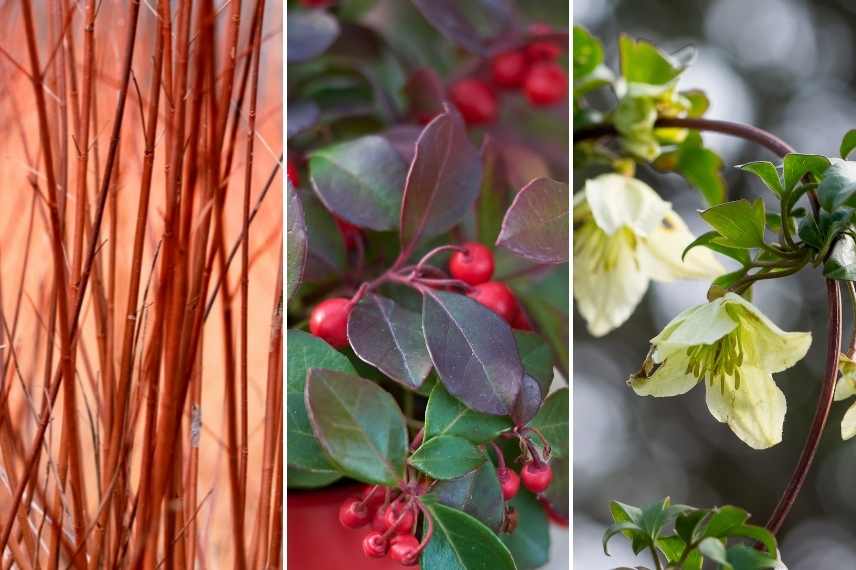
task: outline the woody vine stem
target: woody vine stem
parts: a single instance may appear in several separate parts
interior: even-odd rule
[[[787,484],[766,524],[767,529],[776,534],[781,528],[801,490],[812,464],[828,419],[836,384],[842,336],[842,311],[840,287],[836,281],[827,278],[827,349],[824,378],[813,419],[798,461]],[[766,148],[781,158],[795,151],[791,146],[771,133],[753,126],[734,122],[699,118],[661,118],[655,123],[656,127],[686,128],[729,135],[756,143]],[[580,129],[574,133],[574,143],[605,136],[613,136],[618,133],[612,124],[600,124]],[[819,210],[818,198],[812,189],[809,196],[813,212],[816,217]]]

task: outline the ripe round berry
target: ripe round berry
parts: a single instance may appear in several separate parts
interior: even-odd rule
[[[371,525],[373,530],[380,532],[385,532],[387,529],[385,519],[385,512],[387,509],[381,504],[376,510],[372,519]]]
[[[555,63],[545,63],[534,66],[527,75],[524,86],[525,95],[530,103],[537,106],[548,106],[563,100],[567,96],[568,88],[568,78],[564,69]]]
[[[457,251],[452,254],[449,260],[449,271],[452,277],[465,282],[470,285],[478,285],[489,281],[493,274],[494,268],[494,260],[492,251],[487,247],[478,243],[463,243],[464,251]]]
[[[388,548],[388,544],[386,540],[380,532],[370,532],[364,539],[362,543],[363,552],[367,557],[376,558],[381,558],[386,555]]]
[[[403,517],[395,528],[395,532],[398,534],[407,534],[412,531],[415,521],[415,516],[412,509],[408,507],[402,516],[402,511],[400,508],[392,507],[385,510],[384,517],[385,528],[389,529],[393,527],[400,517]]]
[[[522,310],[518,310],[517,314],[514,320],[511,324],[512,328],[524,331],[533,331],[534,328],[527,314]]]
[[[514,321],[518,308],[514,295],[508,286],[503,283],[490,281],[475,286],[467,295],[491,310],[509,323]]]
[[[500,485],[504,501],[512,499],[518,492],[520,483],[520,479],[518,475],[514,470],[506,468],[497,469],[497,475]]]
[[[491,62],[491,70],[493,81],[498,85],[504,87],[519,87],[523,82],[526,76],[527,64],[526,58],[523,53],[516,51],[511,51],[500,54],[494,57]]]
[[[356,226],[345,220],[338,217],[334,217],[335,222],[344,241],[346,249],[350,250],[355,248],[357,244],[357,240],[361,239],[361,230]]]
[[[323,301],[312,309],[309,320],[309,327],[311,334],[323,339],[335,348],[344,348],[348,345],[347,330],[347,323],[350,306],[349,298],[332,298]]]
[[[450,88],[450,98],[462,115],[466,123],[475,125],[489,123],[495,120],[497,113],[497,104],[495,95],[488,84],[476,79],[463,79]]]
[[[370,519],[370,515],[368,510],[365,505],[361,503],[359,498],[353,497],[346,500],[339,509],[339,520],[342,525],[347,528],[354,529],[360,528],[368,523]]]
[[[411,566],[416,564],[418,556],[419,541],[412,535],[407,534],[394,537],[391,541],[389,549],[389,557],[405,566]]]
[[[526,47],[526,55],[530,62],[553,62],[561,55],[561,47],[556,43],[549,41],[540,40],[533,42]]]
[[[295,188],[299,186],[299,175],[297,169],[295,165],[292,160],[287,160],[287,175],[288,179]]]
[[[532,492],[537,494],[542,492],[548,488],[552,479],[553,475],[551,467],[546,463],[541,463],[531,462],[526,464],[521,472],[521,476],[524,486]]]
[[[368,509],[373,513],[384,503],[385,497],[385,492],[383,488],[379,488],[372,493],[373,486],[368,484],[363,491],[362,496]]]

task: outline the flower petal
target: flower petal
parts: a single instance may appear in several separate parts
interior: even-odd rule
[[[668,211],[658,226],[645,238],[640,240],[639,257],[640,266],[656,281],[667,282],[676,279],[713,278],[724,273],[725,269],[717,260],[709,249],[701,247],[694,248],[688,252],[683,262],[681,256],[684,250],[695,238],[681,218],[674,211]]]
[[[632,243],[628,241],[615,247],[614,257],[607,268],[575,247],[573,281],[575,304],[580,313],[587,321],[590,334],[597,337],[605,335],[625,322],[630,316],[644,295],[649,283],[648,276],[639,271]],[[623,235],[613,239],[625,239]],[[628,234],[627,239],[633,239]]]
[[[668,397],[679,395],[686,393],[698,383],[699,379],[686,372],[689,358],[685,351],[675,354],[658,367],[648,376],[642,371],[631,377],[628,382],[636,393],[641,396]],[[643,369],[648,365],[654,364],[647,359]]]
[[[623,227],[629,227],[636,235],[645,236],[657,228],[671,207],[669,203],[665,201],[648,185],[637,179],[617,174],[605,174],[587,181],[584,190],[589,207],[598,226],[610,236]]]
[[[839,370],[840,376],[837,382],[834,397],[835,401],[843,400],[856,394],[856,363],[844,354],[839,354]]]
[[[842,420],[841,427],[841,435],[843,440],[851,439],[856,433],[856,402],[849,407]]]
[[[754,367],[742,367],[741,372],[742,376],[739,388],[735,388],[733,377],[716,384],[707,383],[706,400],[709,410],[718,421],[726,423],[741,440],[754,449],[766,449],[779,443],[782,438],[782,430],[787,407],[785,396],[775,383],[770,373]]]
[[[733,293],[727,293],[723,298],[727,305],[740,307],[740,326],[749,328],[747,337],[752,341],[744,346],[746,360],[762,369],[773,373],[781,371],[791,367],[805,356],[812,342],[812,336],[810,332],[787,332],[782,330],[751,303],[742,297]]]
[[[693,346],[702,345],[709,345],[724,337],[737,327],[737,322],[726,312],[721,298],[685,311],[668,324],[660,334],[653,338],[651,342],[656,348],[654,355],[655,361],[662,362],[673,354]]]

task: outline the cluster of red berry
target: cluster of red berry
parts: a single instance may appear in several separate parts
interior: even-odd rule
[[[516,298],[510,288],[502,282],[490,281],[494,270],[494,259],[490,249],[480,243],[466,243],[453,253],[449,261],[449,273],[455,279],[470,287],[466,294],[498,315],[514,328],[522,330],[532,330],[532,326],[525,312],[520,308]],[[340,349],[348,346],[347,325],[349,313],[354,304],[354,300],[343,297],[337,297],[323,300],[311,310],[309,321],[309,329],[312,334],[323,339],[332,346]]]
[[[428,534],[422,544],[414,535],[418,513],[418,499],[408,494],[397,494],[395,490],[378,486],[367,487],[361,497],[351,497],[342,504],[339,513],[339,521],[345,528],[358,529],[370,524],[372,529],[363,540],[362,546],[365,556],[373,558],[381,558],[387,555],[404,566],[414,566],[418,561],[419,555],[429,539]]]
[[[494,56],[490,62],[490,81],[472,77],[460,80],[450,88],[450,99],[456,106],[467,123],[474,125],[491,123],[495,120],[498,112],[497,89],[521,89],[529,102],[535,106],[549,106],[564,100],[568,92],[568,77],[566,71],[556,61],[562,52],[562,46],[557,42],[537,38],[552,33],[550,27],[543,24],[536,24],[529,30],[535,39],[522,48]]]

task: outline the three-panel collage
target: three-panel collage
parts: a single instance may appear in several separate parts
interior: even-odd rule
[[[844,570],[856,568],[856,86],[856,6],[846,0],[0,0],[0,568],[31,570],[395,570]]]

